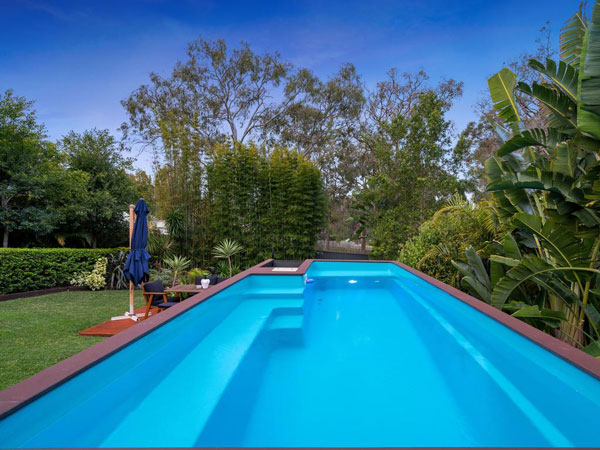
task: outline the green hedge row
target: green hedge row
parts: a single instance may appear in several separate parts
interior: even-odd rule
[[[31,291],[56,287],[69,286],[74,275],[82,271],[91,271],[96,260],[100,257],[107,257],[120,251],[129,249],[83,249],[41,248],[26,249],[14,248],[0,248],[0,294]]]

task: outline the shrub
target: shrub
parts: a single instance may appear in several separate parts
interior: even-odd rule
[[[443,208],[431,219],[423,223],[419,229],[418,234],[407,241],[400,252],[399,260],[404,263],[421,271],[439,280],[457,287],[460,287],[460,274],[452,264],[452,260],[464,254],[465,249],[471,246],[478,250],[487,248],[488,243],[495,237],[488,221],[488,216],[481,205],[473,205],[459,198],[454,198],[447,207]]]
[[[81,272],[74,277],[71,281],[71,284],[76,286],[87,287],[92,290],[100,290],[106,286],[106,278],[108,259],[105,257],[99,257],[95,264],[94,269],[90,272]]]
[[[58,248],[54,249],[42,248],[25,249],[11,248],[1,248],[0,253],[0,294],[31,291],[56,287],[68,286],[73,278],[79,273],[93,270],[96,261],[101,257],[107,257],[120,251],[128,252],[128,249],[68,249]]]

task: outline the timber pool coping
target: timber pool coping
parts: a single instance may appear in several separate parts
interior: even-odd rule
[[[273,260],[268,259],[216,285],[214,289],[197,294],[157,315],[152,316],[138,324],[42,371],[0,392],[0,420],[18,410],[31,402],[132,343],[230,286],[251,275],[303,276],[313,262],[378,263],[390,263],[408,271],[507,327],[596,378],[600,381],[600,360],[491,306],[484,302],[400,262],[383,260],[331,260],[307,259],[293,272],[273,271],[273,267],[263,267]]]

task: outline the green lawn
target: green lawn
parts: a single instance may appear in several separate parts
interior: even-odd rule
[[[128,291],[76,291],[0,302],[0,390],[18,382],[48,367],[81,351],[105,338],[99,337],[77,336],[79,331],[104,321],[115,315],[119,315],[128,309]],[[136,291],[136,306],[140,306],[142,302],[140,291]]]

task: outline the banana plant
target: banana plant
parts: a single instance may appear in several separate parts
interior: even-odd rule
[[[597,0],[588,21],[581,7],[563,29],[561,36],[561,62],[529,60],[529,66],[539,74],[539,80],[530,84],[518,82],[514,73],[505,68],[489,79],[490,94],[503,130],[511,132],[494,155],[486,162],[487,186],[494,214],[508,232],[497,253],[484,262],[472,249],[465,252],[466,261],[455,261],[455,266],[462,274],[465,288],[494,306],[527,321],[600,358],[600,44],[600,4]],[[547,128],[523,129],[515,92],[535,100],[546,115]]]

